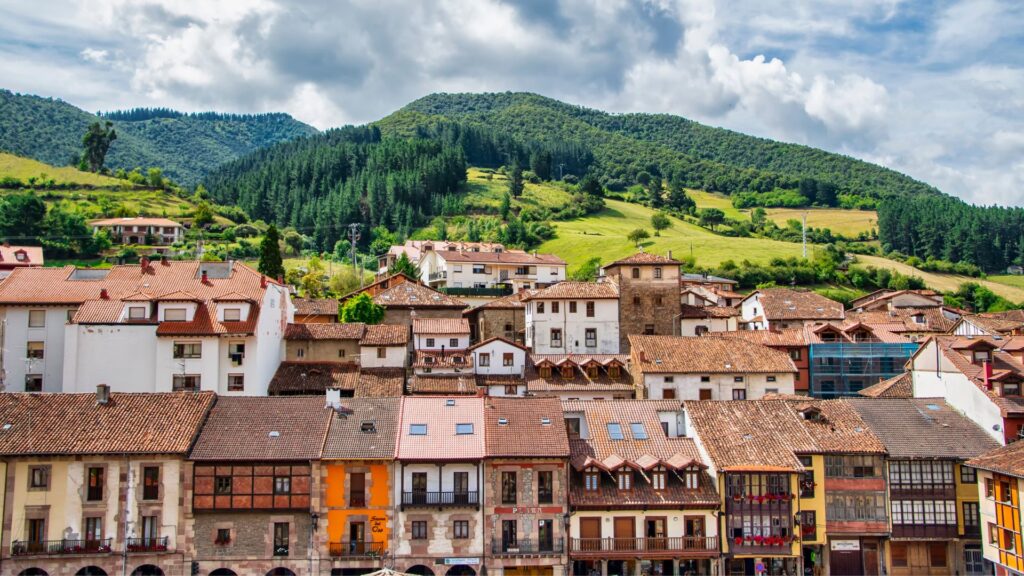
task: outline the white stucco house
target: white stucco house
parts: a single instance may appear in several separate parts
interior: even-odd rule
[[[540,291],[524,298],[525,307],[526,345],[536,354],[617,354],[619,350],[619,290],[613,282],[585,282],[567,281]]]

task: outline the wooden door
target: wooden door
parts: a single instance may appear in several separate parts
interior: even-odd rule
[[[685,516],[685,535],[689,537],[703,537],[705,533],[705,519],[701,516]]]
[[[580,518],[580,550],[585,551],[596,551],[600,550],[601,531],[601,518]]]
[[[635,549],[635,540],[636,536],[635,527],[635,519],[632,517],[616,517],[613,521],[614,528],[615,550],[630,550]]]
[[[712,390],[707,388],[703,388],[699,390],[699,400],[712,400]]]
[[[667,535],[666,531],[667,517],[645,517],[645,543],[648,550],[667,550]]]
[[[866,576],[878,576],[879,572],[879,557],[878,544],[875,542],[862,542],[863,554],[863,573]]]

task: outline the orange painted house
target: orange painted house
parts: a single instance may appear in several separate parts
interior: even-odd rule
[[[321,541],[326,543],[327,550],[321,550],[323,572],[347,569],[378,569],[384,567],[384,558],[392,554],[393,515],[392,510],[392,468],[400,398],[345,398],[334,411],[322,454],[321,479],[322,525]]]

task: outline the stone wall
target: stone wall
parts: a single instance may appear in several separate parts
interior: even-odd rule
[[[514,342],[523,343],[525,334],[521,333],[525,326],[525,309],[486,309],[475,313],[475,337],[477,342],[486,340],[495,337],[500,337]],[[506,332],[506,325],[511,325],[511,334]]]
[[[623,275],[619,279],[620,296],[619,303],[620,353],[629,353],[628,334],[644,334],[648,327],[653,326],[653,333],[657,335],[674,335],[678,333],[675,324],[679,321],[680,301],[678,286],[667,282],[657,282],[640,279],[634,280]]]

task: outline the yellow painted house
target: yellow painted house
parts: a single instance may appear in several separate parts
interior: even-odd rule
[[[1008,576],[1024,572],[1024,540],[1022,534],[1021,492],[1024,488],[1024,441],[1017,441],[968,461],[967,465],[976,468],[980,495],[982,535],[985,558],[994,564],[996,576]]]
[[[321,549],[322,567],[326,571],[337,569],[375,569],[383,566],[383,559],[392,551],[393,519],[393,479],[392,475],[400,398],[345,398],[335,409],[322,454],[321,502],[326,521],[320,523],[320,541],[326,543],[326,549]]]

